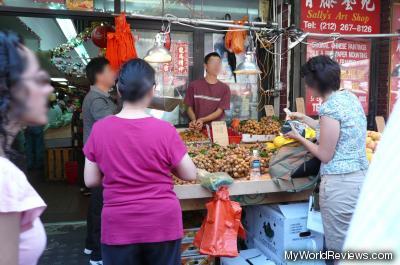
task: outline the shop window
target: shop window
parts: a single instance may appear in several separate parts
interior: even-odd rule
[[[171,34],[171,46],[170,50],[174,59],[171,64],[154,64],[156,71],[156,94],[160,96],[171,97],[184,97],[188,85],[191,79],[191,75],[193,62],[193,41],[192,33],[174,31]],[[153,47],[155,35],[159,31],[145,30],[134,30],[133,33],[135,35],[136,43],[136,49],[140,58],[144,58],[148,50]],[[148,110],[154,116],[170,122],[176,125],[180,124],[183,125],[188,123],[184,105],[182,103],[171,112],[156,110]],[[179,60],[184,60],[182,65],[178,64]],[[182,54],[177,51],[182,49]]]
[[[225,14],[229,13],[232,19],[239,19],[246,15],[251,19],[258,17],[259,4],[259,0],[245,0],[247,1],[239,0],[195,0],[191,1],[179,0],[165,0],[164,6],[165,10],[164,11],[165,14],[169,13],[170,14],[181,17],[204,18],[209,19],[224,19]]]
[[[121,0],[121,10],[125,10],[126,7],[126,12],[136,13],[140,14],[151,15],[161,16],[163,12],[163,0],[126,0],[125,3]]]
[[[58,9],[79,10],[86,11],[109,12],[114,12],[114,0],[0,0],[0,4],[3,3],[3,5],[10,6],[18,7],[33,8],[54,9]]]
[[[251,119],[257,119],[259,110],[258,83],[258,76],[254,75],[237,75],[235,80],[228,62],[227,53],[224,44],[224,34],[208,33],[205,36],[205,54],[215,51],[221,55],[222,59],[222,72],[218,78],[229,86],[231,91],[231,105],[230,110],[226,113],[227,120],[230,120],[234,118],[238,118],[242,120]],[[244,54],[236,54],[237,66],[244,60]]]

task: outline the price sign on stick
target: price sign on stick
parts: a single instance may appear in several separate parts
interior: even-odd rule
[[[275,116],[275,113],[273,105],[266,105],[265,108],[265,112],[267,117],[270,117]]]
[[[385,126],[385,122],[384,117],[380,116],[376,116],[375,119],[377,127],[377,131],[381,133],[384,131]]]
[[[305,114],[305,103],[304,98],[300,97],[298,98],[296,98],[296,108],[297,112],[299,112]]]
[[[211,123],[212,130],[214,143],[218,144],[222,146],[226,146],[229,145],[229,140],[227,126],[225,121],[215,121]]]

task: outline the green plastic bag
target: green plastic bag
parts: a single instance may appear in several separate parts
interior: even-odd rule
[[[228,175],[227,173],[223,172],[219,172],[211,173],[207,171],[202,169],[198,169],[198,173],[197,173],[200,184],[205,188],[212,192],[216,192],[220,187],[225,186],[230,186],[233,182],[233,178]]]

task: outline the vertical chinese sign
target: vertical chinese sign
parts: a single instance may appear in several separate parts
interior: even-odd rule
[[[379,33],[380,29],[380,0],[305,0],[301,1],[301,27],[304,32],[323,33],[360,34],[368,34]],[[340,39],[333,41],[332,38],[314,38],[309,37],[307,40],[307,59],[322,54],[328,55],[335,59],[341,66],[341,87],[350,90],[357,95],[364,109],[365,113],[368,113],[370,54],[371,45],[369,40],[353,39]],[[321,103],[321,99],[313,96],[307,88],[306,93],[306,113],[309,115],[317,115],[319,107]]]
[[[174,47],[174,62],[173,60],[174,65],[173,70],[174,68],[174,75],[180,76],[184,76],[188,75],[189,69],[189,46],[187,42],[177,42]]]
[[[390,75],[390,83],[389,106],[389,113],[393,110],[394,105],[399,96],[400,90],[400,77]],[[397,65],[400,65],[400,39],[393,39],[391,42],[391,62],[390,73],[394,73],[393,72]],[[400,30],[400,4],[393,4],[392,9],[391,26],[391,30],[394,34]]]

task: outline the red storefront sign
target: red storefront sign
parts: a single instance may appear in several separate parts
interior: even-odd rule
[[[301,0],[301,24],[302,29],[307,32],[324,33],[329,33],[333,32],[337,33],[350,34],[380,33],[380,0]]]
[[[175,75],[185,76],[188,75],[189,67],[189,46],[187,42],[177,42],[174,46],[173,62],[174,64],[173,70]]]
[[[325,33],[358,34],[375,33],[379,33],[380,29],[380,0],[301,0],[301,27],[304,32]],[[307,59],[317,55],[323,54],[331,56],[341,65],[341,87],[353,91],[358,97],[364,109],[365,113],[368,113],[369,77],[370,53],[370,42],[365,40],[357,40],[341,39],[331,42],[332,38],[326,39],[308,38],[306,43],[312,43],[307,46]],[[317,115],[321,100],[312,96],[311,92],[306,90],[306,113],[309,115]]]
[[[389,106],[389,111],[392,111],[395,103],[399,96],[400,90],[400,77],[390,76],[390,83]],[[391,64],[390,73],[392,73],[396,66],[400,64],[400,39],[393,39],[391,42]],[[400,4],[394,4],[392,8],[391,31],[394,33],[400,30]]]
[[[369,87],[370,59],[370,42],[363,40],[352,41],[348,40],[338,40],[334,42],[327,43],[322,40],[308,38],[307,42],[313,43],[307,46],[307,59],[319,55],[326,55],[333,56],[337,62],[341,65],[341,87],[350,90],[357,96],[361,103],[365,112],[368,113]],[[309,115],[318,115],[318,109],[321,103],[321,99],[313,96],[311,92],[307,88],[306,93],[306,113]]]

